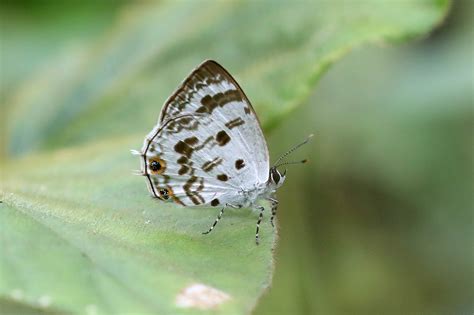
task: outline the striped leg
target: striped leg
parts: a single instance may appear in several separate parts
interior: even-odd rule
[[[214,228],[218,222],[221,218],[223,214],[225,207],[223,207],[219,213],[216,219],[212,225],[209,229],[209,230],[202,233],[203,234],[207,234],[211,232]]]
[[[268,197],[270,198],[266,198],[271,202],[271,216],[270,221],[273,228],[274,226],[274,218],[276,215],[276,213],[278,206],[279,203],[278,200]]]
[[[262,220],[263,216],[264,207],[261,206],[256,208],[260,210],[259,216],[256,227],[256,244],[259,245],[259,227]]]

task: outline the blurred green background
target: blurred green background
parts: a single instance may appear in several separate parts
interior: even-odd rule
[[[312,162],[307,166],[290,168],[287,186],[278,194],[282,204],[279,214],[281,230],[273,288],[263,300],[256,314],[472,314],[474,297],[473,167],[474,43],[473,2],[455,2],[445,24],[425,38],[396,47],[370,47],[354,51],[333,67],[321,81],[307,104],[289,117],[270,137],[270,146],[275,157],[296,141],[294,135],[315,132],[315,137],[308,154]]]
[[[474,29],[472,1],[455,1],[445,21],[432,32],[420,39],[395,46],[383,44],[357,48],[332,67],[323,77],[306,102],[296,110],[284,112],[278,122],[269,122],[266,132],[273,159],[309,134],[315,133],[314,141],[292,157],[308,157],[312,163],[289,168],[287,182],[278,194],[280,201],[278,219],[280,227],[273,284],[256,306],[255,314],[468,314],[474,313],[473,236],[473,150]],[[58,58],[66,71],[82,71],[75,63],[75,56],[81,56],[84,43],[99,39],[112,28],[129,2],[71,2],[67,5],[29,1],[25,2],[1,2],[1,82],[0,91],[2,115],[2,158],[21,155],[36,148],[24,148],[35,135],[23,137],[15,128],[6,131],[8,112],[19,113],[10,106],[20,106],[28,95],[16,92],[28,90],[29,82],[48,84],[49,66],[56,57],[66,52],[70,58],[66,60]],[[45,148],[59,147],[93,138],[95,134],[75,135],[82,125],[78,123],[57,137],[54,125],[46,133],[55,137],[42,139]],[[141,111],[139,117],[150,117],[142,128],[145,132],[158,114],[158,106],[155,113]],[[83,117],[100,120],[108,115],[91,110]],[[116,134],[117,121],[103,127],[105,133]],[[174,78],[163,78],[171,88],[181,80],[181,73]],[[75,95],[80,103],[89,92],[87,85]],[[272,117],[264,103],[257,111],[265,117]],[[172,90],[156,86],[163,100]],[[67,118],[76,114],[61,107],[58,111]],[[110,116],[123,119],[124,115],[118,110]],[[18,141],[12,144],[8,137],[12,133]],[[131,91],[126,93],[128,100],[135,97]],[[170,50],[168,54],[186,54]],[[243,81],[244,89],[252,83]],[[353,7],[364,3],[353,1]],[[127,84],[133,77],[118,84]]]

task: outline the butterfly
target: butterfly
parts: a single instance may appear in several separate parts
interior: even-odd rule
[[[163,201],[173,202],[182,206],[221,207],[219,214],[205,234],[211,233],[221,218],[226,208],[237,208],[249,207],[259,211],[255,240],[259,244],[259,230],[265,208],[257,202],[265,198],[271,205],[271,223],[273,227],[278,204],[275,193],[285,180],[286,170],[282,173],[276,168],[282,165],[294,163],[278,163],[291,152],[307,142],[309,138],[280,157],[274,166],[270,167],[268,148],[257,115],[250,102],[236,81],[223,67],[213,60],[206,60],[193,71],[167,100],[163,107],[157,124],[145,138],[141,151],[132,150],[133,154],[140,156],[141,162],[140,174],[146,178],[148,189],[152,196]]]

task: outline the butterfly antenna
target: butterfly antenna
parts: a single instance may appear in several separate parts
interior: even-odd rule
[[[300,143],[295,146],[278,158],[276,162],[274,163],[274,167],[277,167],[286,164],[297,164],[302,162],[302,161],[298,162],[291,162],[282,164],[278,164],[280,161],[296,150],[310,141],[310,140],[313,136],[313,134],[310,134],[304,141]],[[307,161],[305,160],[304,160],[305,162],[302,163],[305,163]]]
[[[308,162],[308,160],[306,159],[302,159],[304,160],[298,161],[284,162],[276,165],[273,167],[277,168],[284,165],[302,164],[304,164]]]

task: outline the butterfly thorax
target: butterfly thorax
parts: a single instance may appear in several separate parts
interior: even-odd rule
[[[277,169],[272,167],[270,170],[269,178],[267,182],[256,184],[250,189],[241,189],[239,193],[241,201],[240,205],[244,207],[252,207],[257,201],[262,199],[266,199],[272,196],[276,191],[283,183],[285,179],[285,174],[281,174]]]

